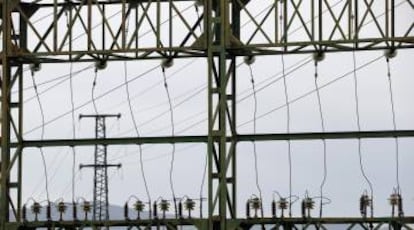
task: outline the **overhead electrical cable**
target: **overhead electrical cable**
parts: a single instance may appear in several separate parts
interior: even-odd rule
[[[38,91],[35,78],[33,73],[31,74],[33,86],[36,96],[39,107],[41,118],[41,135],[40,139],[42,140],[44,139],[45,125],[45,119],[44,112],[42,104]],[[45,178],[45,188],[46,196],[48,203],[50,200],[48,183],[48,177],[47,166],[44,152],[42,147],[38,147],[40,152],[43,165],[44,174]]]
[[[387,74],[389,90],[391,108],[393,129],[395,132],[397,129],[396,115],[395,108],[394,96],[393,92],[393,88],[390,63],[390,60],[387,56],[386,60],[387,64]],[[397,192],[400,193],[401,191],[399,175],[399,141],[398,137],[394,137],[395,145],[395,160],[396,180]]]
[[[160,65],[156,65],[142,73],[127,81],[130,83],[145,76],[151,72],[159,68]],[[116,86],[95,97],[94,99],[97,100],[104,97],[117,90],[121,88],[126,84],[124,83],[121,84]],[[69,110],[45,122],[45,125],[48,125],[62,118],[71,113],[71,110]],[[89,100],[75,107],[75,111],[88,105],[93,101]],[[24,134],[28,134],[33,132],[37,130],[43,126],[37,126],[25,132]]]
[[[354,44],[354,48],[352,52],[353,66],[353,72],[354,88],[355,110],[356,119],[357,123],[357,129],[359,133],[361,131],[361,127],[359,102],[358,81],[357,74],[357,70],[356,66],[357,66],[355,50],[356,48]],[[371,217],[373,217],[373,196],[374,192],[373,190],[373,186],[365,171],[363,162],[362,149],[362,145],[361,140],[362,139],[358,138],[358,153],[360,170],[362,175],[369,187],[370,191],[370,197],[372,204],[370,205],[371,211]]]
[[[177,208],[176,196],[175,193],[173,179],[174,166],[175,158],[175,151],[176,151],[175,147],[175,143],[172,143],[171,158],[169,176],[170,188],[172,193],[174,206],[175,215],[176,219],[178,217]],[[165,90],[169,103],[170,120],[171,124],[171,136],[174,137],[175,135],[174,114],[174,112],[170,94],[166,76],[165,69],[166,68],[162,67],[162,73],[164,82],[164,86]]]
[[[156,120],[157,120],[164,116],[165,115],[170,114],[170,105],[169,108],[166,108],[168,109],[162,111],[149,119],[144,121],[140,123],[141,127],[147,126],[149,125]],[[188,95],[182,100],[173,105],[172,108],[177,108],[194,98],[195,96],[199,95],[206,90],[203,88],[197,91],[192,94]],[[121,133],[121,135],[129,133],[133,130],[131,129],[129,129],[124,132]],[[171,98],[168,100],[168,104],[170,104]]]
[[[48,185],[52,184],[52,182],[54,178],[54,176],[58,170],[59,167],[57,166],[54,169],[53,166],[61,164],[62,163],[62,159],[61,158],[58,163],[58,157],[61,153],[63,153],[65,149],[66,148],[60,148],[59,152],[56,152],[53,156],[52,160],[50,160],[48,165],[51,165],[51,167],[48,167],[48,175],[52,175],[50,176],[48,176]],[[44,190],[42,190],[42,185],[45,178],[44,175],[38,175],[40,176],[35,184],[36,185],[32,187],[31,195],[28,197],[37,197],[43,194],[44,194]],[[52,172],[52,173],[49,172],[53,171]]]
[[[56,117],[50,121],[45,122],[48,124],[55,121],[56,120],[61,118],[68,114],[69,113],[65,113],[61,115],[57,117]],[[28,132],[32,132],[40,128],[40,126],[38,126],[28,131]],[[109,91],[103,95],[101,96],[104,96],[116,90],[111,90]],[[374,22],[373,21],[372,19],[371,21],[369,21],[365,24],[364,25]],[[101,24],[99,24],[95,26],[92,28],[94,29]],[[294,31],[290,33],[288,34],[290,35],[296,32],[297,31]],[[181,12],[183,12],[187,9],[191,8],[189,7],[188,7]],[[397,6],[400,6],[403,2],[399,3],[401,4],[397,4]],[[378,16],[379,17],[380,17],[384,15],[384,13]],[[310,20],[306,23],[310,23],[312,21]],[[148,30],[147,33],[151,32],[151,30]],[[81,107],[85,106],[87,105],[81,105]],[[165,21],[161,24],[166,23],[166,21]],[[325,11],[322,13],[326,13],[326,9]],[[121,85],[122,86],[118,86],[118,88],[123,86]],[[79,107],[76,108],[79,109]],[[336,2],[335,5],[337,4]],[[258,91],[260,90],[259,88]],[[91,102],[90,100],[89,103]],[[342,1],[344,0],[340,0]],[[118,13],[120,13],[119,11]],[[113,16],[115,16],[114,14]],[[176,16],[175,14],[174,16]],[[243,26],[245,26],[244,24]]]
[[[283,104],[274,108],[269,111],[262,114],[256,117],[256,120],[267,116],[270,114],[280,110],[286,107],[287,107],[288,104],[291,105],[298,101],[299,101],[311,95],[317,91],[317,90],[321,90],[337,82],[342,79],[346,78],[354,73],[354,71],[358,71],[363,69],[375,63],[383,58],[383,56],[381,55],[359,66],[354,70],[349,71],[345,73],[322,85],[318,85],[317,89],[313,89],[295,98],[288,101],[288,103]],[[202,118],[193,123],[190,124],[186,127],[177,132],[176,134],[183,133],[188,130],[193,128],[196,126],[201,124],[207,120],[206,118]],[[255,120],[251,119],[240,124],[236,127],[241,127],[251,123]],[[193,114],[182,121],[180,122],[187,121],[193,117]],[[203,114],[203,111],[200,111],[197,116]],[[117,159],[121,159],[119,158],[114,158]],[[287,72],[286,75],[287,77]],[[128,156],[123,156],[126,157]]]
[[[86,67],[79,70],[75,71],[71,74],[66,74],[56,78],[37,84],[37,87],[59,80],[59,81],[48,87],[42,91],[39,91],[38,89],[38,94],[39,96],[53,89],[62,84],[68,80],[69,80],[71,76],[72,78],[87,70],[91,69],[93,66],[94,65],[90,65]],[[24,103],[30,102],[30,101],[35,99],[38,97],[35,95],[33,96],[28,98],[24,100]],[[24,89],[31,89],[34,87],[28,87]]]
[[[261,217],[264,218],[263,203],[262,190],[260,186],[259,180],[258,159],[257,153],[256,142],[253,140],[252,142],[253,146],[254,166],[255,174],[255,178],[256,190],[257,188],[259,194],[259,198],[261,203],[260,207]],[[251,65],[252,64],[247,64],[249,69],[250,74],[250,78],[253,95],[254,106],[253,117],[253,132],[254,136],[256,134],[257,126],[256,122],[257,108],[257,98],[255,86],[255,82],[253,72]]]
[[[342,79],[348,76],[353,74],[354,70],[351,71],[346,73],[320,86],[319,85],[319,90],[325,88]],[[288,104],[292,104],[309,96],[316,92],[316,88],[311,90],[289,101]],[[257,118],[258,119],[265,117],[283,108],[287,107],[287,104],[283,104],[281,105],[276,107],[262,114],[259,114]],[[362,69],[382,59],[383,57],[382,55],[376,58],[375,58],[356,68],[355,71],[361,70]],[[253,120],[252,119],[244,122],[240,124],[239,124],[238,128],[244,126],[253,122]]]
[[[70,63],[70,78],[69,82],[70,90],[71,112],[72,111],[71,115],[72,119],[72,138],[76,140],[76,128],[75,109],[74,95],[73,78],[73,74],[72,76],[73,70],[73,63]],[[71,146],[72,152],[72,202],[75,202],[75,181],[76,161],[76,146]]]
[[[323,147],[323,177],[322,181],[320,185],[320,208],[319,217],[322,218],[324,201],[323,203],[324,197],[324,187],[326,183],[328,171],[327,166],[327,146],[326,139],[322,139]],[[319,75],[318,70],[318,60],[315,60],[315,70],[314,83],[316,91],[318,106],[320,118],[320,123],[322,132],[325,133],[326,131],[324,117],[321,99],[321,97],[318,84],[318,79]]]
[[[125,86],[130,114],[137,137],[140,137],[140,134],[136,120],[133,110],[131,102],[129,87],[128,78],[127,64],[128,63],[124,62],[124,72]],[[142,145],[138,145],[139,153],[140,170],[145,189],[146,195],[147,195],[148,203],[151,204],[152,202],[151,196],[150,194],[148,185],[147,180],[145,175],[145,171],[143,161],[143,150]],[[151,213],[151,205],[149,205],[149,213]]]
[[[46,84],[51,83],[55,81],[61,80],[61,79],[69,77],[69,74],[64,74],[64,75],[53,78],[52,79],[41,82],[37,82],[37,86],[39,87]],[[23,91],[34,89],[33,88],[32,84],[31,86],[27,86],[23,88]],[[32,70],[31,69],[30,67],[25,67],[27,68],[24,68],[23,72],[27,72]],[[13,89],[12,94],[16,94],[20,91],[18,90],[14,90]],[[41,92],[38,93],[41,95]]]
[[[161,84],[163,84],[163,79],[159,80],[161,81],[157,81],[144,89],[143,89],[132,95],[130,97],[131,102],[149,92],[150,92]],[[198,59],[192,59],[191,61],[185,64],[167,76],[167,79],[170,79],[188,67],[192,66],[193,65],[195,61],[200,60]],[[163,105],[168,103],[168,101],[161,103],[157,105],[152,105],[146,108],[140,108],[140,112],[146,111],[153,108],[160,106],[161,104]],[[108,110],[112,110],[126,103],[129,103],[126,101],[122,101],[110,107],[108,107]],[[199,86],[196,87],[189,91],[195,90],[199,88]],[[183,96],[187,94],[187,92],[186,92],[182,94]],[[181,97],[181,95],[176,97],[173,99],[180,97]],[[207,84],[202,84],[205,85]]]
[[[299,70],[303,67],[312,62],[312,60],[311,56],[302,59],[291,66],[287,68],[285,66],[285,69],[271,76],[263,81],[258,83],[257,86],[258,86],[264,83],[268,80],[272,80],[271,81],[256,89],[256,93],[258,93],[283,79],[283,78],[288,76]],[[237,103],[244,101],[250,97],[254,95],[250,92],[249,94],[237,100]],[[248,91],[248,89],[245,90],[240,93],[242,94]]]
[[[203,218],[203,205],[202,205],[204,198],[204,187],[207,175],[208,161],[208,154],[206,151],[205,156],[203,169],[201,182],[199,195],[200,203],[200,218]],[[192,146],[196,146],[195,144]]]
[[[282,70],[282,75],[284,90],[284,94],[286,109],[286,132],[290,134],[291,116],[290,108],[289,95],[287,81],[287,76],[285,72],[285,58],[283,52],[281,56]],[[293,195],[292,186],[292,176],[293,172],[292,167],[292,154],[291,141],[287,139],[288,154],[288,158],[289,178],[289,217],[292,217],[292,193]],[[280,33],[282,38],[286,38],[287,34],[283,34],[283,20],[287,20],[283,17],[283,1],[281,1],[280,4],[280,17],[279,15],[280,23]],[[284,49],[284,46],[280,48]]]
[[[290,106],[288,88],[287,81],[285,73],[285,66],[284,55],[281,55],[283,74],[284,95],[285,100],[286,110],[286,132],[290,134],[290,127],[291,119]],[[289,177],[289,217],[293,216],[291,210],[292,206],[292,196],[293,192],[292,187],[292,176],[293,172],[292,165],[292,154],[291,141],[287,139],[288,153],[288,157]]]

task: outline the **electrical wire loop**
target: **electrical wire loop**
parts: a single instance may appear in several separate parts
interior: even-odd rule
[[[256,120],[257,114],[257,96],[256,92],[255,83],[252,67],[251,65],[252,65],[254,61],[251,61],[254,58],[250,58],[250,61],[246,61],[245,59],[245,61],[249,69],[250,74],[250,78],[252,89],[254,102],[253,123],[253,134],[256,134],[257,128],[257,118]],[[259,195],[260,196],[256,198],[260,200],[261,203],[262,199],[262,190],[260,186],[259,179],[258,162],[257,149],[256,142],[252,140],[253,148],[254,161],[255,179],[256,187],[258,191]],[[254,208],[260,209],[260,213],[262,218],[264,217],[263,205],[257,206],[251,204],[255,210],[255,218],[257,218],[257,210]],[[250,202],[254,202],[252,201],[250,200]]]
[[[34,73],[33,71],[31,75],[32,79],[32,82],[35,93],[37,100],[40,112],[41,118],[41,135],[40,139],[42,140],[44,139],[45,129],[45,118],[43,106],[41,101],[36,82],[34,75]],[[49,179],[48,175],[47,166],[45,155],[42,147],[38,147],[40,152],[43,165],[44,174],[45,178],[45,185],[46,197],[48,201],[50,200],[49,191],[48,179]]]
[[[166,75],[165,69],[173,65],[171,64],[166,64],[163,66],[162,64],[162,74],[164,82],[164,86],[167,97],[168,98],[170,115],[171,131],[171,135],[175,137],[175,135],[174,112],[171,98]],[[170,187],[172,194],[173,198],[174,206],[175,217],[178,218],[177,208],[177,204],[173,180],[173,175],[175,158],[175,154],[176,148],[175,143],[172,143],[171,158],[169,176]],[[172,63],[172,59],[165,59],[167,60],[171,60]]]
[[[324,117],[321,98],[320,91],[319,92],[318,78],[319,74],[318,69],[318,62],[322,61],[323,59],[319,53],[318,57],[320,58],[314,58],[315,62],[314,63],[315,67],[314,82],[317,98],[319,112],[320,118],[320,123],[322,131],[322,132],[326,132]],[[328,171],[327,168],[327,146],[326,139],[322,139],[323,147],[323,178],[320,185],[320,197],[324,197],[324,187],[326,183]],[[323,206],[324,204],[322,199],[320,200],[319,209],[319,217],[322,218],[323,210]]]

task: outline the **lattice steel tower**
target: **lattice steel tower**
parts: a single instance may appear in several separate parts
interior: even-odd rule
[[[81,164],[80,167],[81,168],[89,167],[94,169],[93,199],[93,220],[100,221],[109,220],[109,199],[108,178],[108,168],[113,167],[120,168],[122,164],[107,164],[107,145],[95,145],[94,158],[94,164],[87,164],[85,165]],[[119,119],[121,115],[119,114],[99,114],[95,115],[80,115],[80,118],[95,118],[95,139],[106,139],[106,118],[114,117]]]

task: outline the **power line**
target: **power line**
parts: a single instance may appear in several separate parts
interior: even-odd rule
[[[358,131],[361,131],[360,116],[359,105],[358,84],[356,66],[356,62],[355,47],[352,52],[353,62],[353,72],[354,88],[355,108],[357,124]],[[359,160],[360,170],[364,178],[368,184],[370,189],[370,194],[372,202],[373,202],[373,187],[371,182],[365,172],[364,165],[363,165],[361,140],[362,139],[358,138],[358,152]],[[373,204],[371,204],[371,218],[373,215]]]
[[[72,77],[76,76],[85,71],[92,68],[93,66],[94,65],[90,65],[86,67],[79,70],[75,71],[70,74],[66,74],[47,81],[37,84],[37,87],[54,82],[55,81],[59,81],[54,84],[50,86],[44,90],[40,92],[38,92],[39,96],[49,91],[62,84]],[[35,95],[31,97],[24,100],[24,103],[30,102],[30,101],[35,99],[38,97]],[[33,87],[28,87],[23,90],[26,90],[31,89],[34,87],[32,86]]]
[[[170,188],[172,193],[174,205],[176,219],[178,217],[177,210],[177,206],[175,193],[173,181],[173,175],[175,156],[175,143],[172,143],[171,158],[169,176]],[[173,136],[175,135],[174,116],[173,106],[172,105],[171,98],[168,85],[166,76],[165,69],[166,68],[162,67],[162,73],[164,81],[164,86],[167,96],[169,103],[170,120],[171,124],[171,135]]]
[[[140,124],[142,124],[141,127],[143,127],[149,125],[156,120],[170,113],[170,108],[167,109],[161,112],[147,120],[146,120]],[[205,88],[202,88],[192,94],[189,95],[181,101],[171,106],[173,107],[171,108],[177,108],[194,98],[196,96],[205,91]],[[124,132],[120,135],[128,133],[133,129],[129,129]],[[172,103],[172,100],[168,100],[168,104]]]
[[[43,107],[41,102],[37,87],[35,79],[33,72],[31,75],[34,89],[38,103],[41,116],[41,140],[45,139],[44,138],[45,124],[45,119]],[[42,147],[40,147],[39,150],[40,152],[43,165],[45,179],[45,183],[46,197],[49,202],[50,200],[48,183],[48,177],[47,166],[45,156]]]
[[[284,88],[284,92],[286,108],[286,132],[290,134],[290,123],[291,121],[290,112],[289,97],[287,81],[285,71],[285,64],[284,55],[281,55],[282,67],[282,71],[283,71],[282,75]],[[288,151],[288,155],[289,175],[289,217],[293,216],[292,215],[291,208],[292,210],[292,176],[293,172],[292,167],[292,158],[291,141],[287,139]]]
[[[104,97],[113,92],[119,89],[125,85],[125,83],[118,85],[99,95],[95,97],[95,100],[97,100]],[[159,67],[159,65],[157,65],[136,76],[128,81],[129,83],[138,79],[139,79],[153,71]],[[62,118],[71,113],[71,111],[69,110],[55,117],[50,120],[46,121],[44,125],[48,125]],[[92,102],[92,100],[89,100],[87,101],[76,107],[75,106],[75,111],[77,111],[79,109],[84,107]],[[25,132],[24,134],[28,134],[33,132],[38,129],[42,127],[43,126],[37,126]]]
[[[127,97],[128,104],[131,117],[136,133],[136,134],[139,138],[140,134],[138,127],[132,107],[130,96],[128,80],[127,73],[127,64],[128,63],[124,62],[124,71],[125,85]],[[139,155],[140,169],[147,197],[149,204],[151,204],[151,195],[150,195],[145,173],[143,161],[143,152],[142,145],[138,145],[139,151]],[[149,205],[149,213],[151,213],[151,205]]]
[[[327,168],[327,144],[325,139],[322,139],[323,147],[323,177],[322,181],[320,185],[320,211],[319,215],[321,219],[322,217],[323,209],[324,187],[326,183],[328,171]],[[321,126],[322,132],[326,131],[323,112],[322,106],[321,97],[318,85],[318,61],[320,60],[315,60],[315,70],[314,83],[316,91],[318,104],[320,119]]]
[[[297,62],[288,68],[283,68],[285,69],[273,75],[261,82],[257,83],[258,86],[273,78],[275,79],[256,89],[256,93],[258,93],[281,80],[286,76],[288,76],[292,74],[303,67],[308,64],[312,61],[311,57],[309,56]],[[237,100],[237,104],[247,99],[252,96],[252,93],[249,93],[249,94]],[[248,89],[247,89],[240,94],[243,94],[244,92],[248,92]],[[278,77],[279,78],[276,78],[274,77]],[[281,75],[280,76],[280,77],[277,76]],[[290,69],[290,68],[294,69]]]
[[[56,117],[50,121],[47,122],[47,124],[48,124],[55,121],[68,114],[66,113],[65,113],[61,115],[57,117]],[[395,8],[399,7],[405,3],[405,1],[401,1],[401,2],[395,5]],[[38,126],[28,131],[28,133],[32,132],[40,128],[40,126]],[[364,24],[361,26],[365,26],[373,22],[375,20],[371,20],[369,21],[368,21]],[[376,18],[384,17],[385,13],[381,13],[383,14],[376,15]],[[297,31],[292,31],[292,32],[287,35],[291,35]],[[334,4],[335,5],[344,0],[341,0]],[[327,12],[325,11],[327,10],[323,11],[323,14]],[[108,93],[112,92],[111,89]],[[268,111],[271,113],[274,111]],[[82,105],[81,107],[85,106],[86,105]],[[259,91],[260,91],[260,89],[256,90]],[[243,100],[246,98],[242,98]],[[306,22],[309,23],[310,21]],[[104,97],[106,95],[105,93]],[[90,103],[90,102],[91,101],[87,102]],[[119,86],[120,87],[123,85]],[[247,122],[248,123],[251,121]],[[113,91],[115,91],[114,89]],[[304,96],[306,96],[305,94]],[[79,109],[78,107],[77,109]],[[266,113],[265,115],[267,115]]]
[[[396,115],[394,98],[392,86],[392,80],[390,62],[389,58],[387,56],[386,60],[387,64],[387,76],[388,80],[391,109],[392,113],[392,117],[393,129],[397,131]],[[394,137],[395,143],[395,155],[396,177],[397,191],[399,194],[401,187],[400,189],[399,170],[399,141],[398,137]]]
[[[208,154],[206,151],[205,155],[205,159],[203,169],[202,178],[200,187],[200,191],[199,195],[200,199],[200,218],[202,218],[202,214],[203,212],[202,207],[203,197],[204,189],[204,185],[206,180],[208,164]]]
[[[65,113],[60,116],[56,117],[56,119],[60,119],[60,118],[65,116],[67,114]],[[188,7],[179,12],[181,12],[181,13],[191,8],[189,7]],[[144,36],[148,33],[152,31],[150,30],[147,31],[147,32],[140,36],[140,37]],[[30,132],[31,132],[41,127],[35,127],[34,129],[27,131]],[[336,6],[340,2],[344,0],[341,0],[337,2],[333,5]],[[396,7],[400,6],[404,2],[402,2],[398,4],[397,3]],[[373,22],[373,20],[372,20],[370,21],[363,25],[366,25]],[[110,17],[116,16],[115,15],[120,13],[122,11],[120,11],[115,14],[111,16]],[[296,32],[297,30],[290,32],[289,35],[290,35]],[[161,22],[161,25],[167,22],[168,20]],[[94,29],[101,24],[101,23],[99,24],[94,26],[93,29]],[[310,20],[305,23],[309,23],[313,20]],[[323,14],[327,12],[327,10],[326,10],[322,12],[324,13]],[[385,16],[382,14],[377,17]],[[246,23],[241,26],[244,27]],[[178,16],[176,15],[172,16],[174,17]],[[56,120],[54,119],[53,119],[52,122]],[[48,121],[47,124],[51,122],[49,121]],[[274,5],[272,4],[268,6],[271,7],[269,6]],[[258,15],[262,14],[260,13],[260,11]],[[263,10],[263,11],[264,12],[266,9]],[[260,91],[260,90],[261,89],[257,90]],[[84,106],[83,104],[82,107]]]
[[[252,90],[254,103],[253,120],[253,134],[256,134],[257,124],[256,124],[257,104],[257,97],[256,93],[254,77],[253,72],[251,65],[253,63],[247,63],[249,70]],[[257,190],[258,190],[260,202],[263,202],[262,194],[262,191],[259,182],[258,160],[256,145],[256,141],[252,141],[253,147],[254,164],[255,176],[255,181]],[[264,215],[263,206],[262,204],[260,206],[261,216],[263,219]]]
[[[131,102],[144,95],[148,92],[157,87],[161,84],[163,84],[163,79],[159,80],[161,81],[158,81],[144,89],[135,94],[130,96],[130,98]],[[194,62],[198,60],[199,59],[192,59],[192,60],[181,67],[167,76],[167,79],[170,79],[175,76],[182,71],[193,64]],[[161,103],[147,107],[140,108],[139,112],[142,112],[150,110],[158,107],[164,104],[168,104],[168,101],[166,101]],[[117,108],[125,103],[129,103],[126,101],[121,101],[121,102],[114,105],[110,107],[108,107],[108,110],[112,110],[116,108]],[[175,99],[184,96],[188,95],[188,92],[197,89],[202,86],[198,86],[194,88],[193,88],[187,92],[182,93],[184,94],[179,95],[173,98]],[[204,87],[207,84],[203,84]]]
[[[287,104],[283,104],[268,111],[262,114],[259,114],[257,118],[258,119],[265,117],[285,107],[287,107],[288,104],[292,104],[316,92],[316,89],[313,89],[299,96],[294,99],[290,100]],[[352,74],[353,70],[351,71],[346,73],[328,82],[321,86],[319,86],[319,90],[325,88],[338,81]],[[357,68],[356,67],[356,71],[360,70],[376,62],[382,58],[383,57],[382,55],[378,57],[373,59],[362,65]],[[248,120],[238,125],[238,127],[242,127],[254,121],[252,120]]]
[[[74,99],[73,80],[72,71],[73,73],[73,63],[70,63],[70,78],[69,82],[70,90],[71,108],[72,114],[72,138],[75,139],[76,139],[76,135],[75,112],[74,110],[75,106]],[[71,146],[73,158],[72,156],[72,202],[75,202],[75,180],[76,160],[76,151],[75,146]]]

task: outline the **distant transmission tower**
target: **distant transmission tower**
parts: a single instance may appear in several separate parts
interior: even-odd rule
[[[109,220],[108,183],[108,177],[107,168],[113,167],[120,168],[122,164],[107,164],[107,145],[95,145],[94,160],[94,164],[80,165],[80,169],[87,167],[94,168],[94,185],[93,208],[93,221],[102,221]],[[115,118],[119,119],[121,115],[119,114],[107,114],[85,115],[80,114],[79,118],[95,118],[95,139],[106,139],[106,118]]]

